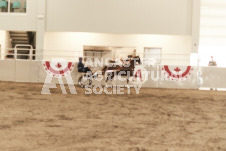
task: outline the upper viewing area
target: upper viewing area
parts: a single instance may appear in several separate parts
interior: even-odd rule
[[[26,13],[26,8],[27,10],[26,4],[27,0],[0,0],[0,12],[3,13]]]

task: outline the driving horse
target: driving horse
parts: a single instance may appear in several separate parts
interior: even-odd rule
[[[129,83],[129,79],[132,75],[133,76],[134,71],[136,63],[141,64],[141,61],[139,56],[134,56],[130,59],[129,60],[127,64],[123,64],[119,65],[117,64],[113,64],[109,66],[105,66],[102,70],[102,75],[106,75],[105,82],[109,82],[107,81],[109,80],[113,81],[112,80],[116,75],[125,76],[127,77],[127,84]]]

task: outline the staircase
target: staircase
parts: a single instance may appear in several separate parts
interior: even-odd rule
[[[16,45],[30,45],[34,48],[33,40],[34,38],[34,34],[32,32],[22,31],[9,31],[11,41],[13,49],[14,47],[15,49]],[[29,59],[29,56],[25,56],[28,55],[30,53],[28,49],[32,48],[29,46],[18,46],[17,48],[20,50],[17,50],[17,54],[20,54],[17,57],[17,59]],[[14,53],[14,50],[11,52]],[[25,55],[20,55],[23,54]]]

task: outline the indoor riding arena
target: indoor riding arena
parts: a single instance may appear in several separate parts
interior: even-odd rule
[[[88,0],[0,0],[0,137],[0,151],[194,151],[226,151],[226,145],[226,29],[226,1],[222,0],[103,0],[92,1]]]

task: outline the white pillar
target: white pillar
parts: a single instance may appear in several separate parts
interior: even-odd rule
[[[193,0],[193,5],[192,20],[192,49],[191,53],[198,53],[199,42],[200,32],[200,16],[201,4],[201,0]]]
[[[36,51],[37,49],[36,54],[37,54],[36,58],[37,60],[41,60],[43,57],[44,45],[45,33],[45,29],[46,13],[46,0],[37,0],[37,19],[36,36]]]

